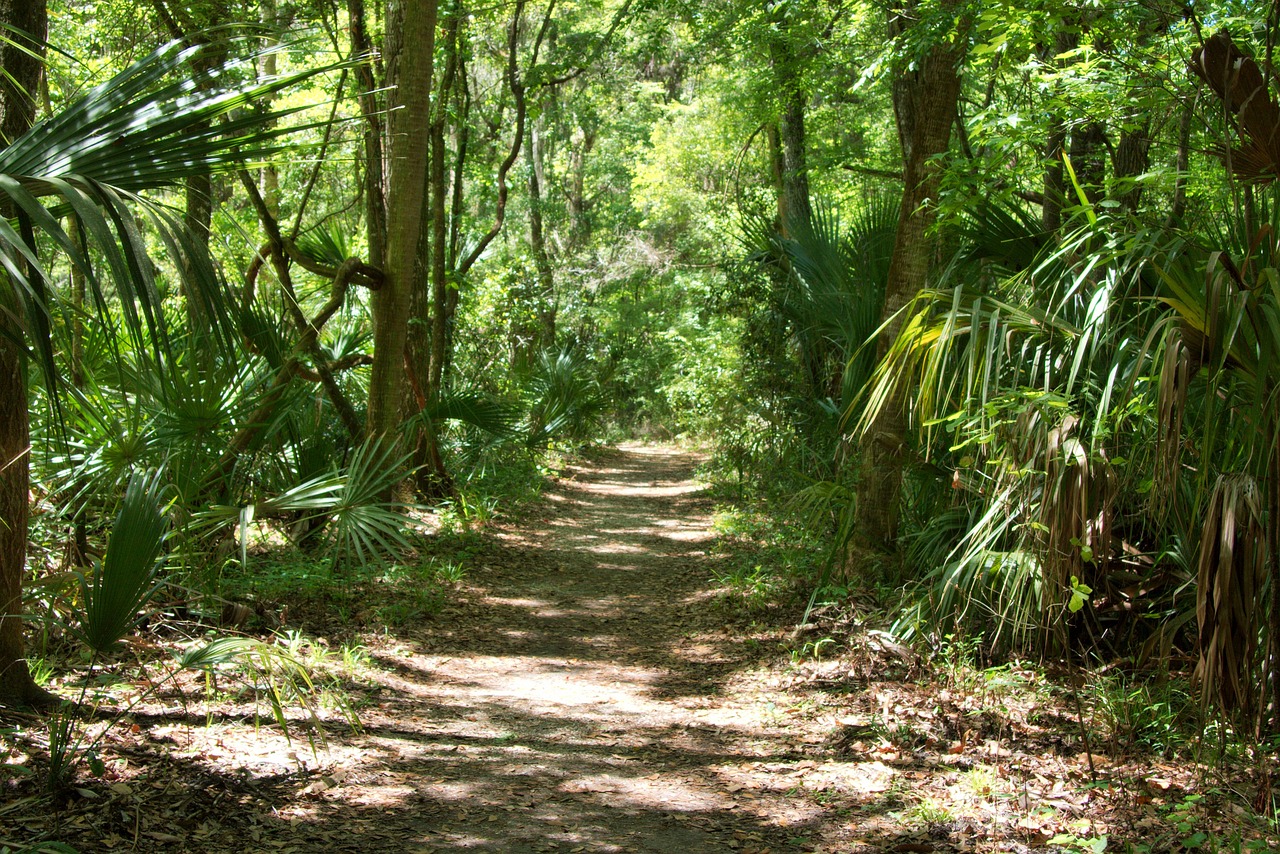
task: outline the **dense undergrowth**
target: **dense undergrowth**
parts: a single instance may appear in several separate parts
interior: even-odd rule
[[[702,469],[720,503],[715,516],[719,559],[715,572],[726,617],[748,634],[763,631],[775,641],[763,647],[790,685],[812,692],[815,708],[834,708],[845,722],[832,738],[864,757],[912,755],[924,763],[973,754],[958,790],[900,793],[901,820],[948,827],[972,812],[972,803],[1017,804],[1016,769],[1050,776],[1065,773],[1051,757],[1068,756],[1083,791],[1096,792],[1095,816],[1111,833],[1101,832],[1089,822],[1053,824],[1048,813],[1038,816],[1051,851],[1270,851],[1280,838],[1271,783],[1280,747],[1273,739],[1259,738],[1206,705],[1195,684],[1195,657],[1178,652],[1156,661],[1104,660],[1081,641],[1069,656],[1030,657],[974,624],[939,624],[921,603],[930,593],[915,579],[920,571],[897,560],[876,559],[863,574],[851,578],[832,571],[835,517],[816,518],[794,499],[804,485],[772,473],[749,487],[731,455],[717,454]],[[859,695],[893,697],[871,703]]]

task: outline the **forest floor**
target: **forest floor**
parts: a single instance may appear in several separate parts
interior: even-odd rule
[[[515,523],[496,524],[469,549],[466,579],[436,615],[391,629],[351,629],[377,615],[356,607],[328,629],[359,638],[360,662],[350,663],[343,689],[360,722],[354,730],[332,708],[320,711],[327,744],[313,748],[297,733],[288,741],[243,695],[206,683],[144,697],[107,730],[85,724],[97,756],[56,800],[38,796],[36,774],[0,786],[0,850],[59,841],[78,851],[617,852],[1027,852],[1275,850],[1248,803],[1270,794],[1250,767],[1209,770],[1120,745],[1091,719],[1094,742],[1083,741],[1073,695],[1052,687],[1037,668],[944,668],[925,662],[846,612],[795,636],[793,621],[755,616],[727,600],[712,572],[724,554],[712,532],[712,505],[693,477],[697,456],[671,447],[633,445],[596,452],[573,466]],[[25,722],[19,718],[10,763],[41,769],[37,750],[22,751]],[[318,613],[308,628],[325,630]]]

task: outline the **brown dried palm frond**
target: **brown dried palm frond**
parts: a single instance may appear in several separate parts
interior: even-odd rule
[[[1280,176],[1280,106],[1273,97],[1258,63],[1239,49],[1225,30],[1213,35],[1193,54],[1191,68],[1209,87],[1219,99],[1236,127],[1242,143],[1237,146],[1222,146],[1219,152],[1234,173],[1245,180],[1272,181]]]
[[[1184,330],[1171,325],[1166,336],[1157,394],[1157,442],[1151,503],[1152,509],[1158,512],[1176,488],[1180,469],[1183,438],[1183,423],[1187,405],[1187,395],[1190,382],[1196,371],[1193,355],[1184,338]]]
[[[1077,435],[1078,417],[1070,414],[1048,432],[1044,455],[1044,490],[1041,502],[1042,556],[1045,581],[1042,587],[1046,627],[1063,618],[1062,611],[1073,590],[1072,576],[1098,590],[1102,581],[1097,568],[1105,564],[1111,553],[1111,520],[1115,500],[1116,478],[1104,453],[1090,450]]]
[[[1260,629],[1265,613],[1262,589],[1267,552],[1261,493],[1254,478],[1245,474],[1232,474],[1219,477],[1210,498],[1204,522],[1198,568],[1197,613],[1200,653],[1195,673],[1196,682],[1202,686],[1202,701],[1228,712],[1241,711],[1247,716],[1253,713],[1257,697],[1255,673]]]

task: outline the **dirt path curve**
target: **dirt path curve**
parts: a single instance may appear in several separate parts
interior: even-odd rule
[[[696,457],[669,447],[629,446],[601,453],[592,464],[576,468],[547,495],[546,518],[504,533],[500,559],[469,572],[481,589],[430,629],[429,650],[409,642],[377,656],[397,675],[384,681],[391,699],[361,716],[367,734],[344,747],[354,767],[306,818],[373,838],[395,837],[404,851],[774,852],[812,850],[802,839],[821,813],[813,803],[743,782],[770,762],[796,762],[794,747],[760,724],[757,703],[738,703],[724,693],[724,681],[741,661],[741,648],[729,632],[705,632],[708,601],[709,505],[691,478]],[[350,835],[334,843],[361,847]]]

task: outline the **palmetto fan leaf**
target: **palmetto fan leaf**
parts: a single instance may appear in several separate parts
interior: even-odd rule
[[[188,238],[175,213],[136,194],[147,189],[170,186],[186,176],[235,167],[282,151],[281,138],[300,129],[281,121],[299,110],[256,111],[252,105],[311,76],[331,70],[334,66],[245,86],[238,85],[236,67],[252,68],[253,56],[228,64],[223,70],[193,78],[186,66],[196,49],[170,43],[94,89],[0,151],[0,204],[14,219],[0,219],[0,259],[21,306],[20,331],[37,350],[49,388],[55,396],[59,380],[50,329],[57,295],[46,287],[47,271],[36,253],[37,233],[48,240],[85,274],[95,313],[106,318],[118,311],[137,349],[163,350],[167,334],[138,214],[180,266],[188,296],[204,302],[219,338],[228,343],[234,330],[221,306],[222,285],[202,248]],[[65,228],[59,218],[74,213],[73,224]]]
[[[104,558],[82,581],[83,610],[79,613],[80,633],[85,643],[96,652],[105,652],[133,628],[139,611],[156,591],[155,579],[162,557],[168,523],[162,511],[160,496],[161,486],[158,472],[136,473],[131,479],[119,513],[114,522]]]
[[[300,130],[297,126],[271,123],[308,108],[294,107],[267,114],[252,108],[274,94],[343,64],[276,78],[248,87],[236,78],[239,71],[251,68],[256,56],[230,63],[214,72],[191,76],[190,61],[203,49],[174,42],[161,48],[86,93],[79,100],[37,126],[0,152],[0,174],[18,177],[36,196],[60,192],[47,179],[77,175],[127,192],[169,185],[186,176],[233,167],[283,151],[279,140]]]

